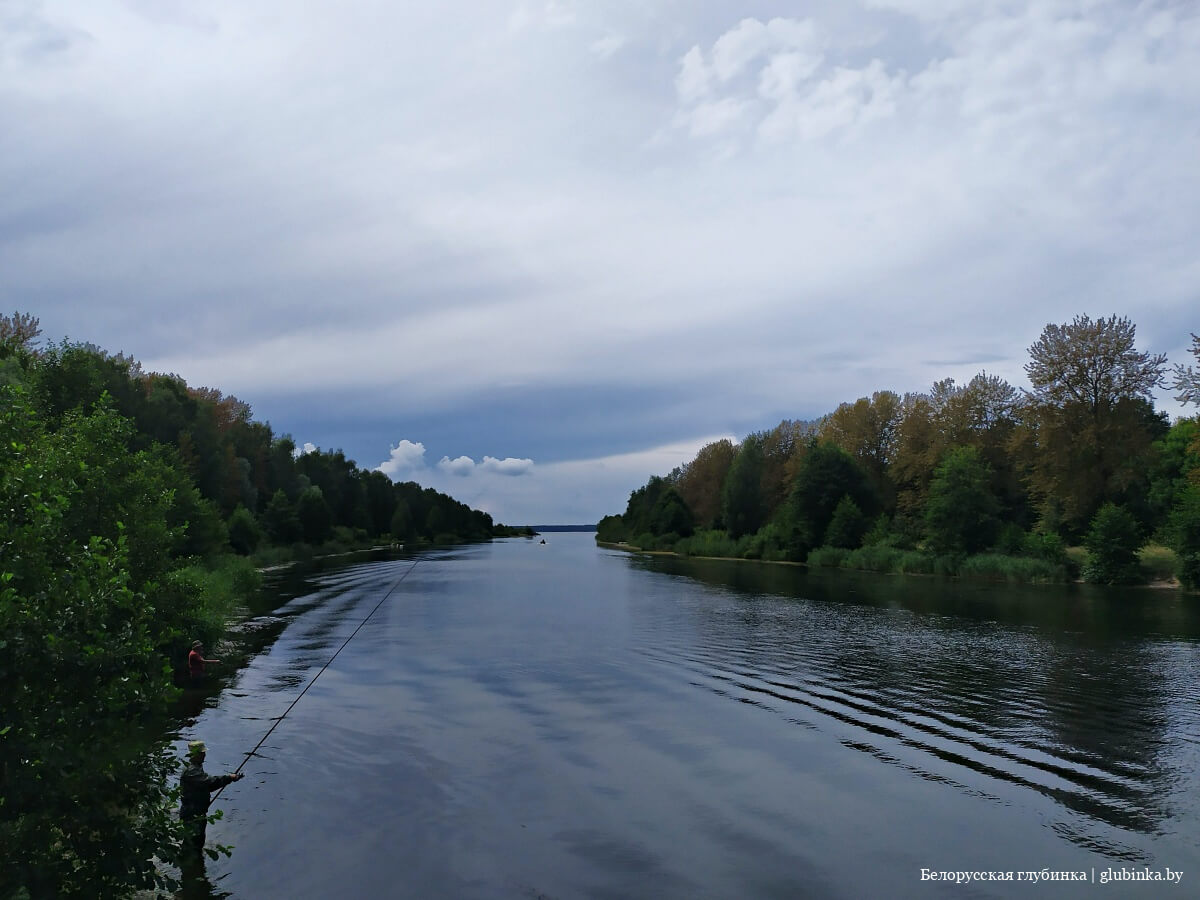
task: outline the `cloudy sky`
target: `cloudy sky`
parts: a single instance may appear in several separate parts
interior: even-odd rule
[[[292,3],[281,0],[0,0],[0,307],[39,315],[46,339],[85,340],[243,399],[279,432],[447,492],[508,522],[586,522],[623,509],[629,490],[687,460],[704,441],[816,416],[874,390],[911,391],[987,369],[1023,386],[1026,351],[1046,323],[1117,313],[1136,322],[1140,346],[1187,363],[1188,334],[1200,328],[1200,6],[1192,0],[829,0],[723,3],[635,0]]]

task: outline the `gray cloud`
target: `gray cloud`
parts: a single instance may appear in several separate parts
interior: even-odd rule
[[[809,418],[876,389],[919,390],[941,377],[969,378],[980,365],[1021,384],[1025,352],[1045,324],[1081,313],[1131,315],[1146,346],[1183,363],[1188,331],[1198,331],[1194,237],[1200,205],[1200,20],[1195,4],[1091,1],[1084,17],[1062,0],[866,0],[862,2],[755,2],[735,12],[716,4],[610,2],[305,6],[274,2],[9,4],[0,15],[4,152],[0,157],[0,304],[40,315],[46,336],[85,339],[237,395],[297,440],[348,448],[362,463],[402,466],[419,444],[388,456],[397,433],[420,439],[453,469],[460,489],[485,473],[486,456],[564,465],[770,426],[783,415]],[[532,492],[533,477],[504,479]]]

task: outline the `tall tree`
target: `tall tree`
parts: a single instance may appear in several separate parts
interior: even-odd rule
[[[756,532],[765,521],[767,511],[762,492],[762,475],[764,467],[763,440],[761,434],[750,434],[741,444],[728,472],[723,489],[723,516],[729,535],[735,538]]]
[[[1094,321],[1084,314],[1063,325],[1047,324],[1037,342],[1029,348],[1030,360],[1024,367],[1033,388],[1032,395],[1039,403],[1060,407],[1081,403],[1095,418],[1122,399],[1142,399],[1152,403],[1154,389],[1162,385],[1166,356],[1136,350],[1135,342],[1136,327],[1128,318],[1113,316]]]
[[[1078,536],[1105,502],[1119,503],[1130,509],[1145,509],[1152,442],[1166,432],[1166,422],[1153,409],[1152,392],[1163,383],[1164,356],[1136,350],[1134,325],[1127,319],[1114,316],[1096,321],[1080,315],[1067,325],[1047,325],[1038,341],[1030,349],[1030,361],[1026,367],[1032,387],[1023,410],[1023,428],[1014,434],[1013,448],[1026,460],[1030,486],[1039,499],[1044,529],[1062,528]]]
[[[952,448],[937,469],[931,484],[925,514],[929,544],[935,551],[945,553],[975,553],[992,545],[996,535],[998,504],[990,488],[991,470],[974,447]]]
[[[727,438],[707,444],[701,448],[694,459],[684,467],[676,483],[676,488],[686,504],[692,511],[698,527],[706,529],[715,527],[721,516],[722,491],[725,479],[737,452],[735,445]]]

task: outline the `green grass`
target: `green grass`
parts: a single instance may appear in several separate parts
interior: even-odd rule
[[[1068,574],[1065,566],[1034,558],[999,554],[981,554],[960,559],[952,556],[938,556],[920,551],[906,550],[880,545],[873,545],[853,550],[825,547],[813,550],[808,556],[808,565],[814,567],[833,567],[884,573],[953,575],[1018,583],[1062,582],[1068,580]]]
[[[1174,551],[1167,547],[1151,543],[1142,547],[1138,554],[1141,568],[1146,578],[1152,581],[1168,581],[1174,579],[1177,574],[1178,559]]]

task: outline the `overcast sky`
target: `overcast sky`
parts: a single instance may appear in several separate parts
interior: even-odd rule
[[[641,0],[296,3],[292,0],[0,0],[0,305],[39,315],[46,339],[86,340],[243,399],[278,432],[440,489],[509,523],[591,522],[624,508],[629,490],[689,459],[703,442],[822,414],[875,390],[911,391],[987,369],[1023,387],[1027,350],[1046,323],[1117,313],[1137,323],[1139,346],[1188,363],[1189,332],[1200,330],[1200,3],[1099,0],[834,0],[723,3]]]

